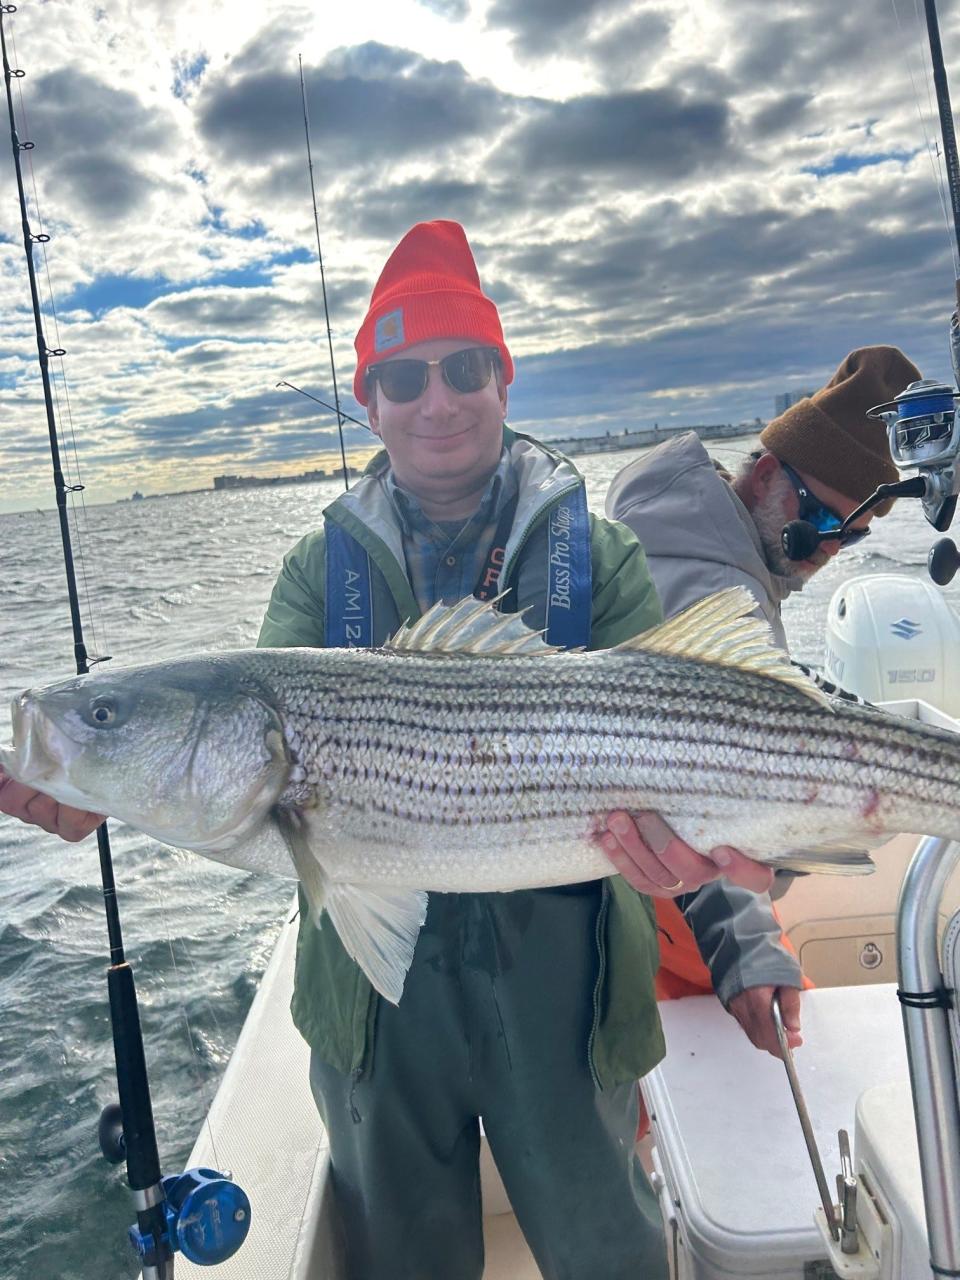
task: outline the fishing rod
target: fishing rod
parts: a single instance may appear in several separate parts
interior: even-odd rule
[[[162,1178],[133,970],[125,957],[108,831],[106,821],[96,829],[110,953],[107,982],[119,1102],[108,1105],[101,1114],[98,1133],[102,1153],[112,1164],[125,1160],[138,1221],[129,1230],[129,1238],[139,1256],[143,1280],[173,1280],[175,1250],[201,1265],[223,1261],[239,1248],[249,1229],[250,1205],[242,1189],[212,1170],[193,1170]],[[77,673],[87,675],[91,665],[109,659],[89,657],[84,640],[67,507],[67,494],[81,490],[83,485],[68,485],[64,480],[49,372],[49,359],[67,354],[62,348],[49,349],[45,338],[34,260],[34,247],[49,242],[49,235],[30,231],[20,154],[33,150],[35,143],[18,139],[11,82],[24,78],[25,70],[9,66],[4,21],[17,11],[17,5],[3,2],[0,6],[0,40],[8,114],[57,505]]]
[[[340,413],[343,420],[350,422],[367,430],[372,431],[369,424],[355,418],[343,411],[337,410],[326,402],[286,380],[282,380],[275,385],[278,387],[284,386],[314,401],[323,407]]]
[[[857,519],[884,501],[896,497],[920,497],[926,519],[940,534],[949,528],[955,514],[960,488],[960,416],[957,411],[960,394],[955,387],[932,379],[922,379],[912,383],[893,400],[869,410],[868,416],[885,422],[891,456],[899,471],[916,473],[898,482],[881,486],[834,529],[819,530],[803,519],[789,522],[781,533],[781,546],[790,560],[806,560],[823,541],[833,540],[849,530]],[[956,305],[950,321],[950,351],[955,380],[960,383],[960,163],[935,0],[923,0],[953,223]],[[937,585],[949,584],[960,567],[960,552],[952,539],[944,538],[935,543],[928,554],[928,572]]]
[[[349,492],[348,468],[346,463],[343,429],[344,415],[341,410],[337,382],[326,288],[320,237],[318,214],[313,168],[307,102],[302,63],[302,55],[298,55],[299,71],[308,164],[317,247],[318,260],[320,268],[322,292],[336,415],[337,419],[344,485]]]

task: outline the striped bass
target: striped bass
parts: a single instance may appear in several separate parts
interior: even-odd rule
[[[326,912],[350,953],[384,997],[398,1002],[430,891],[499,891],[574,883],[616,873],[592,838],[611,809],[657,810],[686,842],[703,850],[725,843],[773,866],[856,873],[874,869],[866,850],[903,830],[960,838],[960,735],[829,697],[770,643],[768,627],[749,615],[755,603],[745,588],[733,588],[698,603],[657,628],[611,651],[555,652],[519,618],[472,599],[434,608],[381,649],[262,649],[220,653],[95,674],[24,692],[13,702],[13,746],[0,757],[5,772],[64,803],[114,816],[161,841],[241,867],[299,876],[317,924]]]

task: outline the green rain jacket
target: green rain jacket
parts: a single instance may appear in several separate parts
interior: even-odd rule
[[[653,904],[617,876],[604,881],[596,931],[598,962],[593,1024],[588,1050],[594,1078],[601,1087],[611,1087],[646,1074],[663,1057],[665,1047],[654,995],[654,977],[659,961]],[[301,891],[301,918],[291,1010],[295,1024],[320,1059],[346,1074],[361,1074],[372,1060],[378,997],[356,963],[347,955],[334,928],[318,929],[310,922]],[[545,602],[547,583],[547,516],[559,501],[584,482],[567,458],[505,427],[504,436],[519,483],[519,499],[500,579],[500,589],[511,588],[520,609],[530,606],[534,617]],[[368,551],[371,561],[374,643],[383,643],[405,619],[415,620],[421,614],[406,576],[400,528],[383,480],[390,461],[384,451],[376,455],[357,484],[323,512],[326,518],[340,524]],[[591,515],[592,579],[592,649],[609,648],[657,624],[663,616],[640,543],[625,526]],[[325,646],[324,586],[325,582],[324,532],[321,528],[305,536],[286,556],[258,638],[260,647]]]

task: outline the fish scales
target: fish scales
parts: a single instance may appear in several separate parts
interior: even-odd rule
[[[447,851],[452,827],[475,853],[499,853],[505,839],[543,838],[545,822],[559,857],[544,856],[540,879],[549,884],[571,874],[568,842],[581,843],[592,827],[588,816],[615,807],[656,808],[683,834],[689,830],[706,843],[734,843],[744,824],[736,803],[745,800],[770,811],[767,824],[751,819],[767,849],[799,847],[810,833],[805,817],[812,803],[844,813],[868,808],[879,785],[906,801],[896,752],[914,748],[915,736],[901,732],[891,746],[889,720],[844,704],[861,733],[857,756],[849,754],[850,726],[802,695],[718,666],[702,673],[693,691],[685,663],[656,655],[624,654],[605,658],[577,655],[505,660],[490,681],[477,680],[475,659],[448,657],[443,682],[430,684],[438,658],[398,654],[357,694],[341,698],[336,749],[318,798],[328,827],[346,831],[359,843],[429,844],[432,828],[437,851],[417,865],[418,884],[445,890],[482,887],[507,887],[496,859],[451,865]],[[383,878],[379,856],[359,872]],[[703,802],[697,820],[686,811],[696,797]],[[742,847],[764,853],[764,847],[743,835]],[[831,781],[823,781],[824,759],[835,765]],[[765,728],[743,726],[746,717]]]

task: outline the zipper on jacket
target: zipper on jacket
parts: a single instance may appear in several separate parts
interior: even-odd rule
[[[593,1018],[587,1046],[588,1065],[596,1088],[602,1093],[603,1089],[594,1061],[594,1047],[600,1019],[600,995],[605,977],[606,961],[603,933],[608,908],[610,891],[605,880],[601,887],[601,902],[595,925],[595,941],[598,957],[598,970],[593,992]]]
[[[545,506],[535,513],[529,521],[518,543],[514,549],[509,563],[505,564],[500,581],[504,583],[508,580],[519,557],[531,534],[560,500],[579,488],[583,481],[579,479],[553,496]]]

